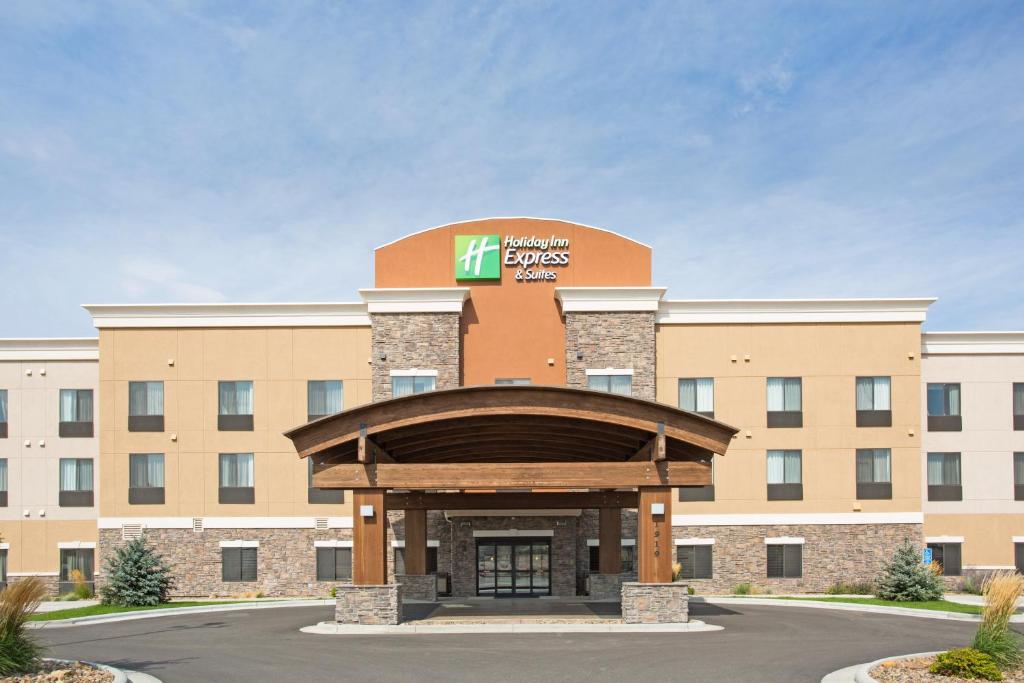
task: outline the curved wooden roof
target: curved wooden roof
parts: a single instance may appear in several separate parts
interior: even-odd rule
[[[488,385],[434,391],[362,405],[287,431],[301,458],[316,455],[319,462],[343,463],[356,461],[411,463],[504,462],[622,462],[632,459],[694,460],[724,453],[737,430],[720,422],[661,403],[607,393],[556,386]],[[659,431],[664,434],[664,451],[644,459],[643,449],[657,449]]]

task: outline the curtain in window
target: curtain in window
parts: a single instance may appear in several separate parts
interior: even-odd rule
[[[622,573],[631,573],[634,571],[635,557],[635,546],[622,546],[620,557],[620,569]]]
[[[856,481],[859,483],[872,483],[874,474],[873,453],[870,449],[858,449],[856,456]]]
[[[436,377],[432,376],[418,376],[414,378],[414,393],[421,393],[435,390],[436,384]]]
[[[767,411],[777,412],[785,410],[785,380],[782,378],[767,378]]]
[[[785,478],[785,452],[777,450],[769,450],[767,456],[767,484],[781,484],[786,483]]]
[[[4,423],[8,422],[7,390],[0,390],[0,423]]]
[[[801,483],[801,451],[784,451],[785,456],[785,483],[790,484]]]
[[[943,468],[944,454],[940,453],[929,453],[927,457],[927,480],[929,486],[933,486],[942,485]]]
[[[1014,384],[1013,395],[1014,415],[1024,415],[1024,383]],[[3,400],[0,406],[0,421],[4,421],[6,419],[2,411],[7,401]]]
[[[0,491],[8,491],[8,466],[7,459],[0,459]]]
[[[77,392],[74,390],[60,389],[60,411],[59,420],[62,422],[73,422],[77,420],[77,405],[76,396]]]
[[[801,411],[801,382],[799,379],[787,378],[785,381],[785,406],[784,410],[789,411]]]
[[[308,381],[308,415],[332,415],[342,410],[342,382],[335,380],[326,381]]]
[[[948,415],[955,416],[960,415],[960,384],[951,384],[946,386],[946,391],[948,399],[947,405],[948,409]]]
[[[629,396],[631,395],[632,375],[613,375],[609,377],[610,393]]]
[[[221,381],[219,385],[219,406],[221,415],[253,415],[253,385],[251,381]]]
[[[881,411],[890,410],[891,406],[890,396],[891,394],[891,381],[890,377],[876,377],[874,380],[874,410],[879,410]]]
[[[956,453],[928,453],[927,466],[928,485],[932,486],[943,485],[957,486],[961,485],[960,476],[960,456]]]
[[[220,488],[254,487],[254,472],[253,453],[238,453],[236,454],[220,454]]]
[[[1024,485],[1024,452],[1014,453],[1014,481],[1015,485]]]
[[[61,459],[59,465],[60,491],[93,491],[93,463],[91,459]]]
[[[714,380],[711,378],[700,378],[695,380],[696,386],[696,410],[700,412],[714,412]]]
[[[588,389],[598,391],[609,391],[610,384],[608,375],[588,375],[587,377]]]
[[[865,449],[858,451],[857,480],[862,483],[891,483],[891,449]],[[862,454],[864,458],[862,463]]]
[[[693,411],[697,411],[697,388],[696,384],[697,380],[689,379],[681,379],[679,382],[679,407],[684,410]]]
[[[155,416],[164,414],[163,382],[155,381],[151,382],[129,382],[129,416]]]
[[[927,384],[927,412],[929,416],[942,416],[946,414],[945,391],[944,385],[940,384]]]
[[[856,410],[861,411],[865,411],[874,410],[874,378],[868,377],[858,377],[856,380]]]
[[[413,394],[415,389],[414,382],[415,377],[407,376],[396,376],[391,378],[392,384],[392,396],[396,398]]]
[[[130,454],[130,488],[164,488],[164,454]]]
[[[71,581],[71,573],[76,570],[82,573],[86,581],[93,581],[93,549],[61,549],[60,554],[60,581],[65,582]]]

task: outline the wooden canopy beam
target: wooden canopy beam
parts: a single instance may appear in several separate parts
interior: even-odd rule
[[[485,510],[508,509],[577,509],[636,508],[638,496],[636,492],[615,492],[503,492],[495,494],[481,493],[388,493],[385,497],[387,509],[424,510]]]

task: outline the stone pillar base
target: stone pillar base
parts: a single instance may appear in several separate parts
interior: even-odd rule
[[[688,621],[688,598],[687,583],[649,583],[627,582],[622,584],[622,614],[623,622],[629,624],[684,623]]]
[[[623,582],[622,575],[618,574],[609,574],[593,573],[588,576],[589,586],[589,600],[613,600],[617,601],[621,599]]]
[[[377,585],[361,585],[343,584],[336,587],[336,621],[340,624],[379,625],[397,625],[402,620],[401,593],[401,584]]]
[[[407,600],[436,601],[437,597],[437,575],[429,574],[427,575],[396,575],[395,581],[402,586],[402,599]]]

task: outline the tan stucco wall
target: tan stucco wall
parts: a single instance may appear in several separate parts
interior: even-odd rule
[[[920,510],[920,331],[918,323],[865,324],[820,324],[660,325],[657,331],[657,400],[678,405],[678,378],[715,377],[715,417],[740,429],[726,456],[715,458],[716,502],[673,504],[675,513],[700,514],[819,512],[908,512]],[[892,448],[893,500],[856,501],[855,452],[857,448]],[[802,449],[804,501],[766,501],[766,452],[770,449]],[[766,377],[802,376],[804,428],[766,428]],[[892,428],[856,428],[855,381],[856,376],[892,376]]]
[[[98,392],[98,365],[96,361],[79,360],[75,361],[50,361],[0,362],[0,388],[8,391],[8,438],[0,440],[0,457],[8,460],[8,506],[0,509],[0,520],[67,520],[96,519],[97,507],[59,508],[59,459],[64,458],[98,458],[99,448],[95,434],[102,414]],[[92,389],[94,404],[94,438],[59,438],[59,395],[60,389]],[[94,462],[94,486],[98,496],[100,481],[95,469],[99,462]]]
[[[0,542],[9,544],[8,555],[8,575],[15,573],[56,573],[59,569],[59,551],[58,544],[62,542],[96,542],[98,537],[96,520],[32,520],[24,521],[3,519],[0,523]]]
[[[348,515],[352,506],[311,505],[307,503],[307,463],[297,458],[291,442],[282,435],[287,429],[307,422],[307,380],[340,378],[344,383],[344,408],[370,402],[370,327],[307,328],[104,330],[100,332],[100,371],[103,407],[100,438],[103,490],[99,507],[102,517]],[[165,453],[165,504],[156,506],[128,505],[128,454],[142,452]],[[255,457],[255,503],[251,505],[218,505],[218,454],[222,452],[253,452]],[[165,431],[161,433],[128,432],[128,382],[132,380],[163,380],[165,393]],[[221,380],[252,380],[254,384],[254,432],[221,432],[217,430],[217,382]]]
[[[1013,514],[938,514],[926,513],[924,528],[926,537],[950,536],[963,537],[962,554],[962,566],[969,568],[1014,567],[1014,549],[1013,536],[1024,537],[1024,512]]]

